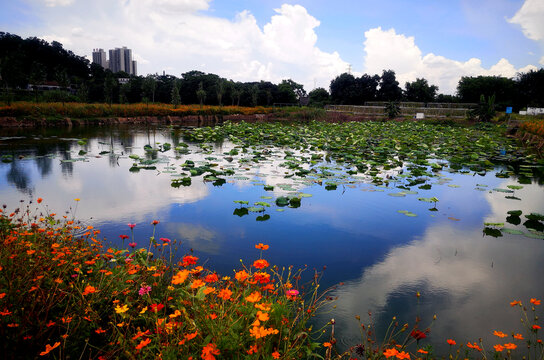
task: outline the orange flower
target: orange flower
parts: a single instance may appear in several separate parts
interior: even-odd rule
[[[242,270],[240,271],[235,273],[235,277],[239,282],[243,282],[244,281],[248,278],[249,274],[244,270]]]
[[[494,345],[494,347],[495,351],[500,352],[501,352],[505,349],[504,348],[502,345],[498,344],[496,345]]]
[[[518,334],[513,335],[513,338],[518,340],[522,340],[524,339],[523,335],[518,333]]]
[[[38,205],[39,204],[44,200],[42,198],[38,198],[37,201]]]
[[[254,303],[258,302],[262,299],[262,295],[258,292],[254,292],[245,298],[246,301]]]
[[[515,307],[513,306],[520,305],[521,305],[521,301],[519,301],[515,300],[517,301],[512,301],[510,304],[510,306]]]
[[[328,348],[332,347],[332,344],[329,342],[324,342],[323,345],[324,347]]]
[[[470,348],[481,352],[482,350],[477,344],[476,342],[472,343],[472,345],[469,341],[466,346]]]
[[[213,287],[206,287],[203,292],[206,296],[207,295],[215,291],[215,288]]]
[[[405,359],[409,360],[410,358],[410,357],[409,353],[403,351],[401,352],[400,352],[396,355],[397,359],[403,360]]]
[[[256,338],[257,339],[264,337],[271,334],[278,334],[279,332],[278,330],[273,328],[269,328],[267,329],[262,326],[255,326],[249,330],[251,336]]]
[[[89,286],[86,286],[82,295],[85,296],[89,294],[95,293],[96,292],[96,288],[92,286],[88,285]]]
[[[269,245],[265,245],[262,243],[260,243],[254,246],[256,247],[254,248],[262,250],[267,250],[269,247]]]
[[[517,348],[517,345],[512,343],[507,343],[503,345],[505,349],[509,350],[513,350]]]
[[[217,274],[213,273],[214,274],[209,274],[205,277],[204,281],[208,283],[216,282],[219,279]]]
[[[536,298],[531,298],[530,301],[531,304],[535,305],[539,305],[541,304],[541,300],[535,299]]]
[[[271,304],[269,303],[265,303],[261,304],[255,304],[254,307],[263,311],[270,311],[271,309]]]
[[[61,343],[59,342],[55,342],[53,346],[46,344],[46,348],[45,351],[41,352],[40,355],[40,356],[44,356],[48,354],[51,351],[59,346],[60,346]]]
[[[532,329],[535,330],[541,329],[541,326],[535,324],[535,325],[532,326]]]
[[[187,270],[182,270],[172,277],[171,283],[175,285],[182,284],[187,278],[189,274],[189,271]]]
[[[257,310],[257,317],[259,321],[265,321],[269,320],[269,314],[265,312],[263,312],[259,310],[258,312]]]
[[[278,359],[280,358],[280,354],[277,350],[275,351],[271,354],[274,359]]]
[[[151,338],[147,338],[149,339],[142,340],[136,347],[136,350],[139,350],[146,346],[151,342]]]
[[[254,261],[253,266],[254,267],[258,269],[262,269],[268,267],[269,265],[269,263],[264,259],[259,259]]]
[[[186,340],[191,340],[195,338],[197,336],[198,332],[197,330],[197,332],[186,334],[185,337]]]
[[[199,287],[205,286],[205,285],[204,281],[200,280],[201,279],[196,279],[196,281],[195,279],[191,285],[191,288],[194,289],[201,288]]]
[[[257,352],[257,345],[255,344],[249,347],[251,348],[245,352],[250,355],[253,354]]]
[[[232,294],[232,291],[228,289],[221,289],[219,292],[218,297],[226,301],[227,300],[229,300]]]
[[[507,337],[507,334],[504,333],[500,331],[495,331],[494,330],[493,335],[497,336],[501,338]]]
[[[253,276],[255,280],[256,281],[262,284],[265,284],[270,282],[270,274],[263,272],[256,272]]]
[[[387,358],[394,356],[395,356],[399,353],[398,352],[396,349],[392,348],[393,349],[388,349],[383,352],[383,355]]]
[[[418,352],[424,354],[428,354],[428,351],[422,349],[418,349],[417,353]]]
[[[220,353],[219,349],[217,349],[216,345],[213,343],[209,343],[209,344],[205,346],[202,350],[201,358],[204,360],[214,360],[216,359],[214,355],[219,355]]]
[[[447,343],[450,345],[456,345],[456,342],[452,339],[447,339]]]

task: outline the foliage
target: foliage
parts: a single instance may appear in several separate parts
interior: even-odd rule
[[[367,101],[372,101],[376,99],[379,80],[380,79],[378,75],[371,76],[366,74],[362,75],[360,78],[356,78],[352,75],[347,73],[343,73],[331,81],[330,88],[332,102],[336,104],[362,105]]]
[[[58,103],[41,103],[37,104],[28,102],[16,102],[8,106],[0,106],[0,116],[9,116],[20,117],[27,116],[36,118],[61,116],[73,118],[127,117],[146,116],[178,116],[201,115],[219,115],[242,114],[246,115],[272,113],[272,108],[255,107],[253,108],[232,106],[222,107],[213,106],[183,105],[175,109],[170,104],[114,104],[110,106],[105,104],[68,103],[64,106]],[[54,90],[45,94],[55,94]]]
[[[330,103],[330,96],[328,92],[323,88],[316,88],[309,93],[309,106],[316,107],[323,107],[328,104]]]
[[[434,101],[436,94],[438,90],[438,87],[434,85],[429,85],[427,80],[423,78],[418,78],[412,82],[406,82],[404,96],[407,101],[422,102],[428,103]]]
[[[531,69],[529,72],[525,73],[518,74],[517,85],[519,90],[519,94],[520,100],[519,102],[521,106],[544,107],[544,67],[536,71]]]
[[[479,102],[476,108],[470,111],[469,116],[477,119],[482,122],[488,122],[492,120],[495,115],[496,111],[495,110],[495,95],[488,97],[487,102],[484,95],[482,94]]]
[[[388,102],[387,102],[384,109],[385,113],[389,119],[393,119],[397,117],[400,113],[401,112],[399,103],[394,101],[390,101]]]
[[[379,86],[378,95],[378,99],[384,101],[397,101],[401,99],[402,95],[402,91],[396,78],[395,72],[392,70],[384,70],[380,79]]]
[[[35,358],[48,355],[64,359],[71,358],[102,359],[106,358],[175,359],[180,357],[212,360],[216,358],[299,358],[310,356],[319,345],[312,340],[313,334],[307,323],[328,300],[317,292],[320,274],[315,273],[304,294],[301,279],[304,270],[282,269],[270,265],[262,256],[268,245],[256,244],[260,256],[250,266],[243,265],[230,276],[222,276],[200,265],[196,256],[188,254],[175,264],[169,260],[178,242],[156,236],[159,221],[152,221],[153,235],[146,244],[134,234],[141,225],[128,224],[131,235],[120,234],[124,246],[120,249],[106,248],[98,238],[101,232],[91,226],[83,227],[72,217],[59,218],[45,206],[30,203],[10,215],[0,210],[0,307],[2,340],[2,353],[22,358]],[[124,239],[131,242],[125,248]]]
[[[487,98],[495,95],[497,104],[498,104],[502,107],[511,106],[515,103],[518,96],[515,81],[508,78],[497,76],[480,76],[476,77],[462,77],[459,82],[457,88],[457,94],[462,102],[474,103],[478,103],[482,94]]]
[[[203,83],[201,82],[200,81],[198,89],[196,92],[196,94],[199,100],[201,108],[204,103],[206,99],[206,92],[203,87]]]
[[[530,120],[524,122],[520,124],[520,130],[536,135],[544,139],[544,120]]]
[[[179,94],[179,90],[176,82],[174,82],[172,87],[171,96],[171,102],[175,109],[180,105],[181,101],[180,95]]]

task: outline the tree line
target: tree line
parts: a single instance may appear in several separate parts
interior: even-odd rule
[[[318,88],[307,93],[303,86],[290,79],[282,80],[278,85],[268,81],[250,82],[238,82],[223,78],[215,74],[193,71],[183,73],[179,78],[171,75],[158,75],[136,76],[121,72],[115,73],[67,50],[57,41],[50,43],[35,37],[25,39],[9,33],[0,32],[0,79],[4,96],[15,96],[15,99],[27,97],[36,100],[70,101],[117,103],[162,102],[177,105],[190,104],[256,106],[270,106],[274,104],[295,104],[307,99],[310,106],[321,106],[331,104],[363,105],[368,102],[377,101],[444,102],[479,102],[482,95],[486,98],[494,96],[497,106],[512,106],[517,110],[527,106],[544,107],[544,69],[518,74],[514,79],[497,76],[462,77],[458,83],[456,95],[446,95],[438,93],[439,88],[421,77],[401,87],[393,70],[384,70],[381,75],[362,74],[359,78],[349,73],[343,73],[331,81],[329,89]],[[58,86],[58,91],[38,92],[38,85],[48,83]],[[34,91],[18,92],[13,90],[29,88]]]

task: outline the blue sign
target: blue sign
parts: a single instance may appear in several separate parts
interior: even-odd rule
[[[512,112],[512,107],[506,107],[506,114],[511,114]]]

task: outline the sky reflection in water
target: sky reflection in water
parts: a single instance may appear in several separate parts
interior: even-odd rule
[[[0,154],[14,154],[14,162],[0,164],[0,200],[12,210],[23,199],[43,198],[48,207],[58,213],[75,205],[74,198],[81,198],[75,215],[86,223],[99,228],[108,240],[120,246],[119,234],[130,234],[127,223],[137,223],[135,230],[137,246],[146,246],[152,230],[151,220],[158,219],[157,237],[166,237],[182,241],[177,256],[192,250],[209,266],[227,275],[240,266],[240,258],[247,264],[259,255],[253,246],[260,241],[271,245],[266,258],[273,264],[320,269],[327,267],[322,283],[323,288],[344,281],[335,293],[339,298],[336,309],[318,320],[326,321],[335,317],[341,347],[358,343],[357,314],[367,323],[367,311],[372,311],[378,332],[383,331],[393,316],[397,316],[400,324],[411,323],[419,314],[425,327],[435,313],[438,317],[430,334],[433,343],[447,350],[446,338],[476,341],[479,337],[490,338],[493,330],[508,332],[520,330],[518,310],[509,308],[510,300],[544,296],[543,274],[544,240],[506,234],[497,238],[482,235],[483,222],[504,222],[507,210],[520,209],[525,213],[544,212],[544,190],[538,184],[526,185],[514,194],[523,201],[505,199],[505,194],[489,190],[517,183],[514,179],[500,179],[489,173],[485,177],[442,172],[451,180],[441,185],[431,178],[433,187],[405,197],[386,196],[400,189],[380,188],[364,182],[340,185],[332,192],[301,178],[284,179],[283,152],[277,152],[277,158],[256,163],[248,162],[239,170],[237,160],[247,155],[239,154],[231,164],[221,154],[233,148],[232,144],[214,144],[214,154],[203,153],[197,146],[190,145],[191,154],[176,156],[174,150],[156,154],[161,160],[157,165],[158,170],[143,170],[134,174],[128,170],[135,161],[127,157],[133,153],[145,158],[144,145],[169,142],[175,147],[182,139],[167,129],[78,129],[53,137],[51,132],[38,131],[19,139],[5,137],[0,139]],[[235,169],[236,173],[220,188],[193,176],[191,187],[170,187],[173,173],[165,172],[165,166],[173,166],[178,173],[184,160],[207,161],[205,157],[216,157],[208,162]],[[258,222],[256,212],[240,217],[232,214],[238,206],[233,200],[266,201],[273,205],[265,211],[271,216],[268,221]],[[302,199],[302,206],[278,212],[273,199],[294,191],[279,189],[280,184],[289,184],[298,191],[314,195]],[[433,204],[417,201],[417,197],[439,197],[438,212],[429,211]],[[59,160],[82,158],[80,150],[88,151],[85,161],[65,162]],[[397,210],[408,210],[419,216],[409,218]],[[487,191],[475,191],[476,184],[487,184]],[[77,145],[77,138],[89,138],[87,145]],[[274,191],[265,191],[261,184],[275,185]],[[418,304],[415,294],[418,290],[422,295]],[[522,225],[510,227],[525,230]],[[98,154],[113,150],[110,154]]]

